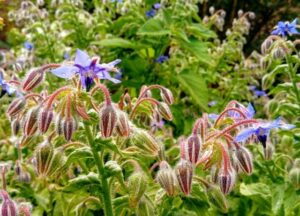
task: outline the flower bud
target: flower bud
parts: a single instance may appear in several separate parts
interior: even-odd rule
[[[144,95],[143,98],[147,98],[152,97],[152,94],[150,90],[147,90],[144,94],[144,92],[147,87],[146,85],[143,85],[140,91],[140,97],[142,93]]]
[[[45,141],[45,142],[39,145],[35,153],[36,165],[36,169],[39,176],[44,177],[50,177],[54,175],[62,165],[64,159],[63,156],[63,151],[54,149],[52,145],[47,141]]]
[[[139,201],[145,192],[146,191],[148,182],[147,181],[147,177],[142,171],[138,171],[134,173],[128,178],[128,182],[129,200],[129,205],[132,207],[136,207]]]
[[[243,14],[244,13],[243,10],[239,9],[241,10],[238,10],[238,17],[241,17]]]
[[[290,170],[288,175],[290,180],[292,183],[296,188],[300,188],[300,169],[299,167],[295,167]]]
[[[285,57],[286,53],[282,47],[277,47],[273,50],[272,55],[274,59],[283,59],[281,58]]]
[[[105,167],[106,171],[110,174],[108,175],[110,176],[122,174],[122,169],[120,165],[115,161],[108,161],[105,163]]]
[[[253,19],[251,20],[255,19],[256,16],[254,12],[249,12],[249,16],[248,14],[249,19]]]
[[[13,117],[20,113],[24,108],[26,104],[26,100],[23,98],[17,98],[13,100],[9,106],[7,110],[7,114],[11,117]]]
[[[114,130],[118,120],[117,116],[118,117],[114,107],[112,105],[109,105],[102,107],[99,113],[100,117],[100,128],[102,136],[106,138],[111,136]]]
[[[166,161],[162,161],[160,164],[160,169],[157,174],[156,179],[157,181],[166,192],[168,196],[174,196],[176,192],[177,180],[174,172],[170,166]]]
[[[46,133],[51,123],[54,116],[53,110],[51,109],[44,108],[39,112],[38,117],[38,126],[39,130],[43,133]]]
[[[11,200],[7,192],[3,190],[1,190],[2,202],[0,208],[1,216],[18,216],[17,207],[13,200]]]
[[[55,129],[57,134],[59,135],[63,134],[63,130],[62,126],[63,118],[61,115],[57,115],[56,119],[55,120]]]
[[[183,159],[190,161],[192,164],[196,164],[198,162],[202,144],[202,140],[200,136],[198,135],[192,134],[194,135],[189,136],[186,141],[181,143],[181,149],[180,149]]]
[[[237,161],[238,159],[239,166],[245,173],[250,174],[252,173],[253,168],[253,164],[252,155],[250,151],[246,148],[242,146],[243,147],[238,148],[235,153],[236,155]]]
[[[221,192],[220,188],[214,185],[210,184],[207,189],[207,196],[210,203],[211,204],[223,213],[227,213],[228,211],[228,206],[226,198],[222,192]]]
[[[152,155],[155,156],[157,155],[160,149],[160,145],[159,144],[155,139],[155,138],[150,135],[147,131],[140,129],[135,129],[135,130],[132,137],[131,138],[132,143],[143,151]]]
[[[35,108],[31,108],[26,115],[24,120],[23,131],[24,135],[28,136],[32,136],[37,130],[37,119],[39,108],[37,107],[33,107]]]
[[[20,215],[27,216],[31,216],[32,206],[30,203],[23,203],[25,202],[19,204],[19,206],[18,210],[19,210]]]
[[[169,107],[166,103],[160,102],[162,103],[159,103],[158,107],[158,111],[161,116],[167,120],[171,121],[173,118],[171,111]]]
[[[272,46],[273,42],[274,41],[270,38],[268,38],[262,43],[261,48],[261,52],[264,56],[268,51],[271,46]]]
[[[27,74],[27,75],[24,81],[23,82],[22,86],[24,91],[30,91],[41,84],[44,79],[45,74],[42,68],[36,68],[32,70]]]
[[[269,142],[267,142],[265,147],[263,148],[264,154],[264,159],[267,160],[271,160],[275,149],[274,150],[274,146]]]
[[[116,126],[116,130],[119,135],[121,136],[128,137],[130,133],[130,129],[128,117],[126,113],[121,111],[119,111],[118,114],[118,121]]]
[[[19,147],[26,147],[30,142],[31,144],[32,139],[33,141],[33,136],[22,136],[21,140],[19,144]]]
[[[76,130],[77,128],[77,124],[76,120],[72,117],[66,117],[62,120],[61,125],[63,132],[63,134],[66,140],[69,141],[71,140],[73,134]]]
[[[182,159],[181,159],[179,163],[176,165],[175,169],[175,173],[180,187],[182,191],[185,195],[189,195],[191,190],[193,174],[193,169],[192,165],[189,161]]]
[[[18,118],[14,119],[11,123],[11,129],[14,136],[16,136],[18,133],[20,129],[21,124],[20,123],[19,119]]]
[[[165,88],[162,88],[160,93],[161,95],[161,99],[162,97],[163,101],[169,105],[170,105],[174,103],[174,98],[172,93],[169,89]]]
[[[225,194],[226,194],[230,193],[233,188],[234,184],[235,184],[236,174],[234,170],[233,169],[225,170],[224,168],[219,172],[218,179],[221,191]]]
[[[209,12],[212,16],[214,14],[215,10],[216,9],[212,6],[210,7],[209,8]]]

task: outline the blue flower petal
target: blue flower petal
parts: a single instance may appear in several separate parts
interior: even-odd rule
[[[249,119],[254,117],[255,113],[255,110],[251,103],[249,103],[247,107],[247,112],[248,110],[247,114],[247,118],[249,118]]]
[[[220,116],[214,113],[210,113],[212,114],[208,114],[208,118],[210,118],[211,120],[215,120]]]
[[[257,129],[255,128],[250,128],[246,129],[241,132],[236,136],[235,141],[237,142],[241,142],[246,140],[252,135],[256,133]]]
[[[51,70],[52,73],[57,76],[61,78],[67,79],[71,79],[79,70],[79,68],[72,66],[63,66],[59,67],[55,69]]]
[[[77,65],[83,67],[88,67],[91,63],[92,60],[90,58],[85,52],[79,49],[77,49],[75,60],[74,62],[76,66]]]

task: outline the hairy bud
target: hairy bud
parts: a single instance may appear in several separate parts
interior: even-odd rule
[[[18,98],[14,99],[8,107],[7,112],[7,114],[11,117],[13,117],[20,113],[24,108],[26,104],[26,100],[23,98]]]
[[[28,136],[32,136],[37,130],[37,118],[39,110],[38,106],[33,108],[31,108],[26,115],[24,120],[23,131],[24,135]]]
[[[263,149],[264,153],[264,159],[267,160],[271,160],[274,152],[275,150],[273,145],[268,141],[267,140],[266,145]]]
[[[215,185],[210,184],[207,189],[207,196],[210,203],[212,205],[219,210],[224,213],[227,213],[228,211],[228,206],[226,198],[222,192],[221,192],[220,188]]]
[[[19,131],[21,126],[20,122],[18,118],[14,119],[11,123],[11,128],[13,135],[17,136],[15,135],[17,135]]]
[[[155,210],[153,209],[155,209],[152,203],[149,199],[144,196],[143,195],[139,202],[137,207],[135,213],[136,216],[151,216],[155,215]]]
[[[61,115],[57,115],[55,121],[55,129],[57,134],[59,135],[63,134],[63,130],[62,126],[63,118]]]
[[[162,97],[163,101],[169,105],[170,105],[174,103],[174,98],[172,93],[169,89],[165,88],[162,88],[160,93],[161,95],[161,99]]]
[[[230,193],[233,188],[234,184],[235,184],[236,174],[234,170],[232,169],[227,170],[221,169],[218,176],[218,179],[221,191],[225,194],[226,194]]]
[[[54,175],[62,165],[64,159],[63,156],[63,151],[54,149],[52,145],[47,141],[45,141],[45,142],[39,145],[35,153],[36,165],[36,169],[38,174],[42,177],[50,177]]]
[[[237,161],[238,159],[239,166],[245,173],[250,174],[252,173],[253,168],[253,164],[252,155],[250,151],[246,148],[245,147],[241,147],[237,149],[235,153],[236,155]]]
[[[2,189],[0,193],[2,197],[2,202],[0,208],[1,216],[18,216],[17,207],[13,200],[11,200],[7,192],[3,190]]]
[[[130,133],[130,129],[128,117],[126,113],[121,111],[120,111],[116,114],[118,114],[118,121],[116,126],[116,130],[119,135],[121,136],[128,137]]]
[[[181,159],[179,163],[176,165],[175,169],[175,173],[180,187],[182,191],[185,195],[189,195],[191,190],[193,174],[193,168],[192,164],[188,161],[183,159]]]
[[[159,103],[158,107],[158,111],[161,116],[167,120],[171,121],[173,118],[171,111],[169,107],[166,103],[160,102],[162,103]]]
[[[147,181],[147,176],[142,171],[138,171],[134,173],[128,178],[128,182],[129,200],[129,205],[132,207],[136,207],[139,201],[145,192],[146,191],[148,182]]]
[[[157,181],[166,192],[168,196],[174,196],[176,192],[177,180],[175,174],[173,170],[170,166],[166,161],[162,161],[160,164],[160,169],[157,174],[156,179]]]
[[[53,119],[54,115],[53,111],[54,110],[45,108],[41,110],[38,115],[38,126],[39,130],[43,133],[46,133]]]
[[[76,120],[72,117],[66,117],[62,120],[61,125],[63,132],[63,134],[66,140],[69,141],[71,140],[73,134],[76,130],[77,128],[77,124]]]
[[[284,58],[286,54],[285,50],[281,47],[277,47],[273,50],[272,55],[274,59],[280,59]]]
[[[99,114],[100,118],[100,128],[102,136],[106,138],[111,136],[114,130],[118,120],[118,117],[114,107],[112,105],[108,105],[103,107],[102,107]]]
[[[44,72],[41,68],[38,68],[34,69],[28,73],[24,81],[23,82],[22,86],[24,91],[30,91],[41,84],[44,79]]]
[[[290,180],[292,183],[296,188],[300,188],[300,169],[299,167],[295,167],[290,170],[288,175]]]
[[[160,149],[160,145],[159,144],[155,139],[155,138],[150,135],[147,131],[140,129],[135,129],[135,130],[132,137],[131,138],[132,143],[143,151],[152,155],[156,156],[158,153]]]
[[[105,164],[105,168],[106,170],[109,174],[109,176],[117,175],[122,174],[122,170],[121,166],[116,162],[118,161],[107,161]]]
[[[198,162],[202,144],[202,140],[200,136],[198,135],[192,134],[194,135],[189,136],[186,141],[181,143],[181,149],[180,147],[181,154],[183,159],[190,161],[192,164],[196,164]]]

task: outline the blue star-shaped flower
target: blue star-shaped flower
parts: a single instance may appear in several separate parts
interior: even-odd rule
[[[110,71],[114,71],[118,72],[114,66],[121,62],[120,58],[112,62],[105,64],[100,64],[98,63],[98,59],[96,58],[91,59],[86,53],[78,49],[76,53],[76,55],[75,60],[73,65],[63,65],[53,70],[52,69],[52,73],[59,77],[66,79],[70,79],[74,76],[78,74],[79,74],[82,86],[88,91],[89,91],[94,82],[95,78],[111,80],[114,83],[120,83],[121,81],[114,78],[109,74]]]
[[[161,64],[168,60],[170,58],[168,56],[162,55],[160,56],[156,59],[156,62]]]
[[[31,51],[34,47],[35,46],[31,43],[27,41],[24,43],[24,48],[29,51]]]
[[[0,85],[1,87],[0,98],[4,96],[7,93],[9,96],[16,92],[16,89],[4,80],[3,75],[4,74],[0,73]]]
[[[147,18],[151,18],[155,16],[156,12],[154,9],[150,9],[150,10],[146,12],[146,16]]]
[[[298,20],[296,17],[291,23],[289,22],[285,22],[279,21],[277,25],[273,31],[270,33],[273,35],[280,35],[286,37],[284,36],[290,35],[297,34],[299,33],[297,29],[297,24]]]
[[[288,130],[292,129],[296,126],[295,125],[282,123],[281,118],[277,118],[277,119],[271,122],[258,124],[244,130],[237,135],[235,139],[236,142],[241,142],[247,140],[250,136],[255,135],[262,144],[264,148],[265,146],[266,148],[266,142],[272,128],[273,129],[278,128]]]

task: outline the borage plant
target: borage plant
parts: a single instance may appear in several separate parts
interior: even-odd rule
[[[174,101],[171,91],[159,85],[143,86],[137,98],[131,98],[128,92],[123,93],[118,103],[113,103],[108,87],[100,80],[109,80],[119,84],[120,80],[111,77],[111,72],[118,73],[118,69],[114,66],[121,61],[117,60],[110,63],[100,63],[98,57],[90,58],[84,51],[78,50],[74,61],[61,64],[48,64],[31,70],[22,82],[15,80],[7,81],[1,80],[3,94],[18,92],[8,108],[7,113],[11,121],[14,138],[11,142],[15,144],[18,156],[14,162],[15,176],[6,164],[2,166],[3,189],[1,193],[3,198],[2,211],[10,211],[13,216],[18,211],[29,215],[30,205],[24,202],[24,198],[32,204],[34,213],[37,214],[84,215],[103,212],[107,215],[165,215],[176,211],[189,212],[191,201],[205,199],[205,197],[199,197],[200,182],[204,187],[210,203],[223,213],[229,211],[225,196],[233,189],[239,171],[251,175],[253,168],[253,158],[246,146],[250,143],[261,142],[264,149],[268,143],[268,137],[272,128],[292,129],[293,125],[284,124],[280,119],[270,122],[254,119],[254,110],[251,104],[247,107],[235,101],[230,102],[219,115],[203,114],[202,118],[196,120],[192,133],[189,137],[180,141],[180,146],[170,146],[162,144],[168,135],[162,131],[156,133],[162,125],[162,120],[172,120],[172,115],[169,107]],[[54,75],[70,80],[69,84],[50,93],[45,89],[38,93],[33,91],[43,82],[45,73],[50,70]],[[180,160],[173,169],[171,165],[175,158],[170,153],[173,147],[180,149]],[[161,100],[157,100],[151,93],[155,89],[159,90]],[[18,205],[8,195],[9,191]],[[160,169],[153,175],[156,166]],[[27,183],[31,181],[31,188]]]

